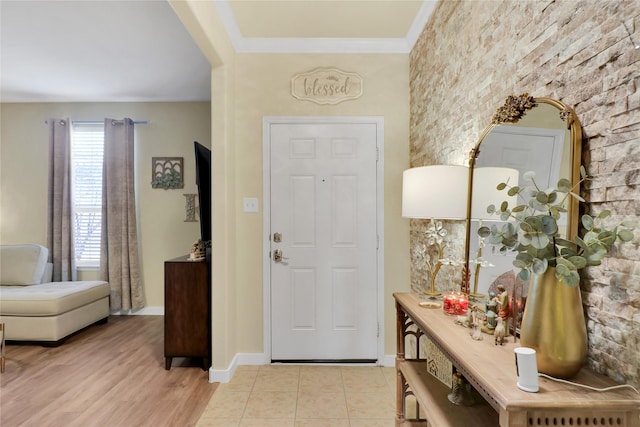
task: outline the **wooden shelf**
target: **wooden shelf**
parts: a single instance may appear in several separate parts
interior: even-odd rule
[[[475,395],[476,403],[471,406],[456,405],[448,400],[450,389],[437,379],[428,373],[424,362],[405,361],[399,363],[398,367],[420,405],[425,411],[429,425],[438,426],[470,426],[479,427],[483,426],[492,427],[498,425],[498,415],[488,403],[479,395]]]
[[[506,345],[496,346],[489,335],[485,335],[483,341],[473,341],[469,335],[469,330],[456,324],[440,310],[423,308],[418,305],[420,301],[418,294],[396,293],[398,352],[397,356],[398,378],[397,425],[403,425],[405,416],[402,412],[405,395],[402,391],[406,384],[427,412],[427,419],[435,426],[458,425],[499,425],[505,427],[520,427],[554,425],[586,425],[640,427],[640,396],[629,389],[621,389],[604,392],[599,392],[540,378],[538,393],[528,393],[517,388],[514,349],[520,345],[510,336]],[[405,340],[415,325],[419,334],[423,334],[451,361],[453,365],[485,399],[487,404],[478,409],[453,405],[457,417],[468,411],[473,420],[473,424],[450,421],[447,396],[449,389],[426,372],[426,362],[410,362],[405,359]],[[583,368],[572,381],[598,388],[615,385],[614,381]],[[487,418],[489,424],[480,424],[488,409],[494,412],[493,418]]]

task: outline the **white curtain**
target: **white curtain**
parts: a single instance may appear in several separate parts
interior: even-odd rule
[[[48,200],[47,229],[47,245],[49,252],[49,261],[53,263],[52,281],[72,281],[77,279],[72,236],[73,225],[72,220],[71,163],[70,129],[71,125],[69,119],[48,119],[49,131],[49,165]]]
[[[145,306],[142,282],[139,267],[136,221],[134,172],[134,122],[126,117],[124,120],[105,119],[105,132],[102,207],[101,263],[100,270],[102,280],[108,281],[111,287],[110,306],[112,310],[121,310],[139,309]]]

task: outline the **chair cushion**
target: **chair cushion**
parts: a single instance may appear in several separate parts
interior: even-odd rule
[[[0,316],[50,316],[61,314],[105,297],[109,296],[110,292],[109,283],[102,281],[78,281],[74,282],[53,282],[23,287],[11,286],[0,286]]]
[[[0,285],[32,285],[41,283],[42,278],[46,268],[48,255],[48,250],[45,246],[27,244],[21,245],[4,245],[0,246]]]

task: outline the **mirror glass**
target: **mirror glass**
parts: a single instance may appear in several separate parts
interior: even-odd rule
[[[470,277],[469,289],[472,295],[487,295],[490,287],[499,277],[512,270],[516,276],[518,271],[512,264],[515,254],[501,255],[490,246],[481,248],[477,232],[480,225],[499,224],[498,217],[487,214],[486,209],[489,204],[498,204],[507,198],[506,191],[497,192],[496,185],[510,179],[509,186],[514,184],[516,175],[520,185],[529,185],[530,181],[524,179],[523,174],[529,171],[535,172],[535,181],[542,188],[554,187],[560,178],[565,178],[576,184],[579,178],[581,133],[579,123],[571,108],[558,101],[545,98],[528,98],[534,102],[522,112],[522,117],[513,119],[510,115],[499,114],[502,110],[514,107],[508,103],[518,98],[510,97],[504,107],[495,114],[493,122],[486,130],[472,153],[471,168],[474,174],[469,196],[471,200],[470,218],[468,218],[468,262]],[[576,234],[578,217],[577,203],[572,203],[558,223],[562,237],[569,238]],[[488,174],[480,169],[489,167],[508,168],[514,169],[511,179],[508,173]],[[512,199],[508,202],[512,206],[523,202]],[[505,117],[513,122],[503,121]],[[479,259],[485,263],[478,264]]]

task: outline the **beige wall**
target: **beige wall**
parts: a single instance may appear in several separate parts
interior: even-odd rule
[[[262,353],[269,350],[263,348],[262,216],[241,213],[242,197],[258,197],[262,208],[262,116],[319,115],[383,116],[385,121],[384,183],[385,187],[385,290],[385,354],[395,354],[395,313],[391,293],[396,290],[408,291],[409,269],[407,252],[408,244],[408,223],[400,217],[401,173],[408,166],[408,55],[291,55],[235,54],[210,2],[176,1],[171,2],[179,17],[213,64],[212,103],[213,125],[214,180],[213,317],[213,370],[228,369],[235,355],[242,353]],[[365,92],[362,98],[333,106],[321,106],[305,101],[297,101],[290,94],[289,83],[292,75],[320,66],[334,66],[363,75]],[[225,205],[216,204],[216,200],[229,202]]]
[[[212,2],[205,2],[197,0],[169,0],[172,6],[183,23],[212,65],[211,83],[212,153],[213,207],[212,230],[213,240],[212,255],[212,366],[214,370],[227,371],[238,352],[237,340],[242,322],[237,316],[236,255],[236,219],[235,186],[236,155],[235,140],[235,53]]]
[[[241,207],[242,197],[259,197],[262,213],[263,199],[262,116],[383,116],[384,122],[385,243],[384,279],[385,319],[385,354],[395,354],[395,316],[392,291],[408,289],[408,261],[406,257],[408,244],[408,222],[400,216],[401,176],[408,163],[408,55],[365,55],[239,54],[236,60],[236,140],[237,166],[235,204]],[[263,316],[262,303],[263,279],[262,262],[264,255],[262,249],[262,215],[238,213],[237,222],[237,248],[238,260],[237,271],[239,331],[238,350],[244,353],[262,352],[262,334]],[[317,67],[335,67],[362,75],[364,92],[361,98],[330,106],[295,99],[290,92],[290,79],[294,75]]]
[[[163,261],[188,253],[191,243],[199,237],[199,222],[185,222],[185,193],[196,193],[193,140],[210,147],[211,118],[210,105],[207,101],[181,103],[98,103],[94,104],[66,103],[1,104],[2,115],[0,149],[0,243],[5,244],[30,243],[46,245],[46,229],[48,162],[48,127],[43,123],[49,118],[69,118],[73,120],[101,120],[106,117],[115,118],[129,117],[135,120],[149,120],[148,124],[137,124],[135,132],[137,188],[141,260],[147,309],[160,312],[164,305],[164,284]],[[175,190],[151,189],[152,157],[184,157],[184,188]],[[80,278],[92,279],[97,277],[96,272],[80,272]]]
[[[465,164],[467,156],[498,107],[502,106],[507,96],[527,92],[533,96],[554,98],[574,107],[583,128],[584,137],[582,162],[595,178],[582,188],[582,194],[588,202],[582,206],[585,212],[593,214],[610,208],[614,221],[629,219],[640,225],[640,131],[640,99],[638,90],[640,57],[623,25],[628,24],[636,41],[640,39],[640,28],[629,24],[640,15],[640,4],[637,0],[565,1],[538,0],[520,1],[439,1],[432,18],[411,53],[411,160],[413,165],[448,163]],[[619,381],[640,386],[640,336],[638,332],[640,325],[640,234],[635,239],[614,249],[601,266],[583,270],[581,286],[589,334],[589,366]]]

